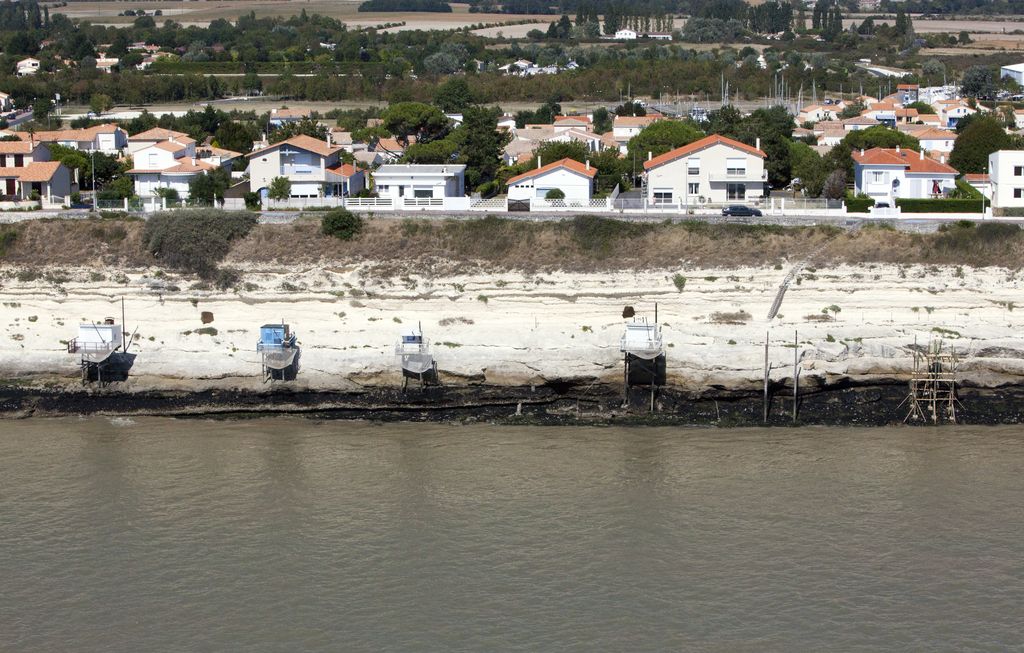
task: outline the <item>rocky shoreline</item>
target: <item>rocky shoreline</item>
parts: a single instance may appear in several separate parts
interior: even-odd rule
[[[370,388],[359,391],[328,391],[293,388],[281,384],[258,392],[215,388],[196,392],[151,390],[127,393],[115,387],[64,389],[10,385],[0,387],[0,418],[57,417],[98,415],[131,417],[150,416],[229,419],[276,415],[295,415],[317,419],[464,423],[478,421],[527,424],[652,425],[709,426],[812,425],[879,426],[903,423],[908,413],[906,383],[855,384],[848,382],[800,391],[797,421],[792,418],[792,389],[776,383],[771,386],[768,422],[763,422],[764,399],[760,393],[722,390],[693,393],[670,387],[657,390],[654,411],[649,411],[649,392],[635,388],[628,405],[624,405],[621,386],[566,381],[537,386],[443,386],[424,389]],[[995,388],[961,387],[958,422],[968,424],[1013,424],[1024,422],[1024,384]]]

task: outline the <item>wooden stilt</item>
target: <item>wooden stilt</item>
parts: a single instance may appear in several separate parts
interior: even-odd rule
[[[792,420],[796,424],[798,417],[798,405],[799,383],[799,371],[798,333],[795,329],[794,334],[794,360],[793,383],[793,395]]]
[[[763,384],[763,423],[768,424],[769,408],[769,386],[768,337],[769,335],[767,331],[764,348]]]

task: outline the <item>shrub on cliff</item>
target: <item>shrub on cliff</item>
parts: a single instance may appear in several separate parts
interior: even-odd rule
[[[363,222],[362,218],[343,208],[328,211],[322,218],[321,223],[321,230],[324,235],[331,236],[344,240],[350,240],[359,234],[363,226]]]
[[[257,223],[257,215],[246,212],[231,212],[212,209],[195,209],[156,213],[147,222],[143,235],[144,246],[166,266],[195,274],[207,280],[216,276],[217,264],[227,255],[232,241],[246,236]]]

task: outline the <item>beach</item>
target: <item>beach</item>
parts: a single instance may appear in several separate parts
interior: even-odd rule
[[[121,317],[122,297],[136,361],[127,383],[115,384],[120,392],[227,389],[266,392],[255,347],[260,324],[286,321],[298,335],[302,365],[293,389],[345,391],[401,383],[393,348],[402,330],[419,325],[430,342],[446,385],[534,386],[567,379],[580,383],[622,383],[622,360],[619,348],[625,306],[634,307],[637,317],[654,321],[655,310],[665,338],[668,386],[697,394],[719,389],[751,391],[762,387],[766,334],[772,379],[786,380],[793,375],[794,338],[805,388],[847,380],[862,383],[905,379],[913,362],[912,347],[940,341],[960,356],[961,383],[985,388],[1017,383],[1024,373],[1020,338],[1021,312],[1013,310],[1024,279],[1009,269],[868,264],[806,269],[790,287],[775,320],[766,317],[787,269],[773,267],[695,268],[638,271],[430,274],[381,275],[375,264],[289,266],[236,264],[243,276],[235,291],[199,289],[194,280],[152,268],[123,270],[69,269],[23,281],[9,268],[0,295],[0,319],[8,331],[0,350],[0,374],[11,383],[79,388],[78,359],[65,347],[81,323]]]

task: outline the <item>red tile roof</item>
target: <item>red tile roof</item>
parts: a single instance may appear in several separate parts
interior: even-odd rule
[[[910,173],[921,173],[958,174],[958,171],[946,164],[927,157],[922,157],[920,153],[913,150],[902,149],[898,151],[895,149],[873,148],[863,152],[855,151],[852,155],[855,162],[862,165],[873,166],[885,165],[890,166],[903,166]]]
[[[326,142],[304,134],[300,134],[286,140],[273,144],[247,155],[249,158],[263,153],[272,149],[280,147],[284,145],[292,145],[298,148],[326,157],[341,150],[341,147],[328,146]]]
[[[765,153],[758,149],[732,139],[719,135],[711,135],[690,144],[676,149],[644,162],[644,168],[648,170],[670,162],[679,158],[715,145],[722,145],[736,149],[761,158],[766,158]]]
[[[188,134],[168,129],[156,127],[129,137],[128,141],[156,141],[167,140],[171,138],[180,142],[192,141]]]
[[[558,168],[566,168],[572,171],[586,176],[592,178],[598,174],[596,168],[584,164],[572,159],[564,158],[554,162],[518,175],[509,179],[507,184],[515,183],[521,180],[537,176],[549,172]]]
[[[62,165],[59,161],[49,161],[47,162],[34,162],[24,167],[16,167],[0,168],[0,177],[8,178],[13,177],[18,179],[22,182],[45,182],[50,180]]]
[[[351,164],[346,163],[340,165],[333,168],[328,168],[328,171],[339,175],[343,177],[352,177],[358,170]]]

